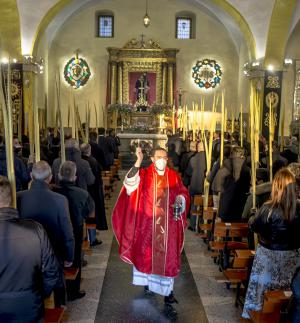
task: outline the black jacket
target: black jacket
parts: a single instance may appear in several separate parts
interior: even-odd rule
[[[90,166],[95,177],[95,182],[92,186],[88,186],[88,191],[92,197],[95,203],[95,218],[98,230],[107,230],[108,228],[107,224],[105,207],[103,187],[103,183],[101,173],[101,169],[100,165],[94,157],[90,156],[82,156],[83,159],[89,162]]]
[[[20,191],[25,185],[27,189],[27,185],[30,179],[29,174],[23,161],[14,154],[14,167],[16,182],[16,191]],[[0,149],[0,175],[7,176],[7,170],[6,155],[5,146],[1,146]]]
[[[77,170],[76,172],[77,178],[76,182],[77,186],[83,189],[87,190],[88,186],[93,184],[95,180],[95,178],[90,168],[89,163],[82,159],[81,156],[81,152],[78,150],[74,148],[66,148],[66,160],[71,161],[73,161],[76,165]],[[52,166],[52,172],[55,179],[55,183],[59,186],[59,181],[58,176],[61,163],[61,159],[60,157],[56,159],[55,159]]]
[[[0,322],[29,323],[35,323],[43,317],[44,311],[44,298],[48,297],[54,288],[60,286],[62,272],[54,254],[46,233],[41,225],[31,220],[23,220],[19,219],[17,210],[9,208],[1,208],[0,211],[0,284]]]
[[[61,262],[65,260],[70,262],[73,260],[74,248],[74,239],[69,215],[68,200],[63,196],[51,191],[46,183],[41,181],[33,181],[30,190],[18,192],[17,197],[17,205],[21,218],[26,219],[32,219],[42,224],[48,235],[56,255]]]
[[[69,206],[70,216],[72,224],[74,235],[78,233],[82,233],[84,220],[95,210],[95,206],[94,202],[92,198],[88,192],[78,187],[76,187],[74,183],[64,181],[60,181],[60,186],[54,188],[55,192],[65,196],[67,198]]]
[[[219,205],[219,216],[223,222],[237,222],[241,221],[243,210],[247,199],[250,186],[251,177],[250,168],[246,166],[246,161],[240,158],[231,158],[225,160],[222,168],[220,168],[218,173],[215,178],[217,181],[219,172],[222,173],[224,170],[223,176],[220,200]]]
[[[299,214],[300,210],[300,205],[298,201],[294,219],[290,223],[284,219],[281,211],[277,209],[272,210],[269,204],[263,205],[256,215],[250,218],[249,222],[249,226],[252,230],[258,234],[259,243],[263,246],[268,249],[275,250],[292,250],[300,248],[300,239],[299,235],[300,229],[300,218]]]

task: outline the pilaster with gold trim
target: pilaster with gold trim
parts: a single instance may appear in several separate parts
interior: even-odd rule
[[[169,63],[168,66],[168,83],[167,100],[169,105],[173,105],[174,101],[174,93],[173,89],[174,83],[173,75],[174,69],[174,65],[171,63]]]
[[[111,74],[110,93],[110,102],[111,104],[115,104],[117,100],[116,101],[117,95],[117,66],[116,62],[111,62]]]

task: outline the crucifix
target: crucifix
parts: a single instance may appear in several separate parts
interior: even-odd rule
[[[145,48],[145,44],[144,39],[145,35],[143,34],[140,35],[141,39],[141,42],[140,40],[141,44],[141,47],[144,48]]]

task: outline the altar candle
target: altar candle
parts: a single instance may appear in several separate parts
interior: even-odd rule
[[[234,132],[234,124],[235,120],[233,111],[232,110],[231,117],[232,115],[231,122],[231,134],[235,133]]]

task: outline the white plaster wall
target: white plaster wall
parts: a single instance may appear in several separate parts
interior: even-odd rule
[[[132,38],[137,37],[142,33],[146,35],[146,39],[151,38],[157,41],[164,48],[180,48],[177,61],[177,84],[186,91],[185,95],[186,101],[190,104],[194,101],[199,101],[204,92],[195,86],[191,78],[191,69],[197,59],[210,58],[216,59],[222,65],[224,74],[221,85],[217,91],[211,91],[204,94],[207,108],[211,108],[214,93],[219,93],[224,89],[226,104],[229,108],[238,109],[240,100],[237,96],[245,96],[244,92],[236,89],[244,87],[243,80],[239,80],[242,69],[240,62],[244,63],[244,59],[240,58],[228,33],[222,24],[214,18],[195,7],[177,0],[152,0],[149,4],[149,14],[151,18],[151,25],[146,29],[141,22],[145,12],[145,5],[144,1],[126,0],[104,0],[100,4],[91,6],[74,14],[60,29],[55,36],[49,51],[48,70],[48,106],[53,110],[55,97],[54,89],[55,85],[54,80],[55,71],[59,68],[61,72],[67,60],[73,56],[76,49],[80,49],[80,56],[86,58],[92,71],[92,77],[84,87],[78,90],[71,90],[65,82],[62,87],[62,104],[64,111],[64,118],[66,123],[67,109],[68,103],[73,92],[79,105],[81,116],[84,121],[84,110],[87,100],[92,105],[96,103],[97,107],[105,106],[106,98],[107,64],[108,60],[107,47],[123,47],[126,42]],[[188,40],[181,40],[175,39],[175,13],[182,10],[193,11],[196,15],[196,39]],[[110,10],[114,12],[115,20],[115,37],[111,39],[95,38],[95,12],[99,10]],[[41,41],[39,53],[45,52],[46,41]],[[92,127],[95,121],[94,114],[94,109],[92,109]],[[246,56],[246,50],[242,49],[242,57]]]
[[[282,101],[282,105],[285,109],[285,130],[284,135],[289,135],[289,127],[292,120],[293,112],[293,107],[295,80],[295,63],[294,64],[286,68],[283,74],[283,80]],[[290,37],[287,43],[286,49],[286,53],[285,58],[291,58],[295,61],[295,60],[300,60],[300,45],[299,47],[300,39],[300,23],[298,23]]]

